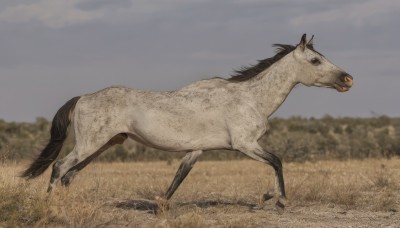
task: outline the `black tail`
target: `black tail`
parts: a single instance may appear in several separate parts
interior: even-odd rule
[[[51,132],[50,130],[51,136],[50,141],[40,154],[30,166],[30,167],[21,174],[21,177],[26,177],[24,178],[30,179],[34,178],[42,174],[58,156],[60,152],[64,142],[67,137],[67,130],[71,120],[70,115],[74,109],[76,104],[80,97],[74,97],[63,105],[57,112],[52,121]]]

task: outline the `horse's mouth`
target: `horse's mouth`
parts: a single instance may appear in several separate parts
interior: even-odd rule
[[[334,84],[333,87],[339,92],[346,92],[350,90],[351,86],[344,85]]]

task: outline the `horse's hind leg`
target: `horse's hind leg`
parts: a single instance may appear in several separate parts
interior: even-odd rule
[[[70,169],[68,171],[63,177],[62,175],[61,181],[62,185],[66,187],[71,183],[72,179],[76,176],[78,172],[88,165],[91,161],[97,157],[103,152],[112,146],[116,145],[117,144],[121,144],[126,140],[128,136],[124,133],[122,133],[117,135],[112,138],[103,146],[94,153],[79,163],[74,166]]]
[[[54,187],[57,183],[61,176],[62,176],[68,171],[69,167],[75,166],[78,161],[77,157],[78,157],[76,150],[76,145],[73,150],[65,157],[63,159],[59,160],[54,163],[51,176],[49,185],[47,191],[47,192],[51,192]]]
[[[89,144],[85,143],[81,143],[82,139],[77,140],[77,142],[72,152],[70,153],[64,158],[58,161],[53,165],[53,169],[48,189],[47,191],[50,192],[56,184],[60,178],[67,174],[67,172],[74,168],[76,166],[81,169],[86,166],[95,156],[96,152],[100,150],[103,146],[113,139],[109,140],[107,139],[102,141],[100,140],[94,141]],[[88,163],[84,163],[79,167],[79,163],[83,162],[88,158]],[[72,173],[67,176],[72,177],[74,176]]]
[[[197,160],[200,155],[202,154],[202,150],[200,150],[196,151],[188,152],[183,159],[181,164],[180,165],[172,182],[164,196],[165,197],[161,197],[157,196],[156,200],[158,204],[161,208],[166,208],[167,206],[167,200],[169,200],[185,178],[188,174]]]

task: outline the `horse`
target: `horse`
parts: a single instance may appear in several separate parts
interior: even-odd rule
[[[313,36],[308,42],[304,33],[298,45],[275,44],[277,51],[273,57],[261,60],[255,65],[239,69],[227,79],[218,77],[195,82],[178,90],[158,92],[133,89],[119,86],[106,88],[97,92],[72,98],[59,109],[53,118],[50,133],[51,137],[48,143],[38,156],[20,176],[30,180],[40,175],[54,162],[51,176],[47,191],[50,192],[60,179],[63,186],[68,186],[77,173],[104,151],[115,144],[121,144],[128,138],[135,140],[147,146],[171,152],[186,152],[171,184],[163,196],[156,196],[157,202],[167,202],[188,174],[202,153],[209,150],[224,149],[239,151],[255,160],[272,166],[275,172],[275,191],[262,194],[259,202],[262,206],[268,199],[276,198],[275,207],[279,213],[283,213],[286,200],[282,163],[279,157],[261,147],[257,141],[266,133],[268,119],[280,106],[294,87],[298,84],[335,89],[339,92],[347,92],[353,86],[353,77],[332,63],[323,55],[314,49]],[[72,130],[75,134],[75,145],[71,152],[63,158],[55,161],[67,136]]]

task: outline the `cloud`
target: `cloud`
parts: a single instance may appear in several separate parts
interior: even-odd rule
[[[188,2],[183,0],[158,0],[154,1],[136,0],[114,0],[112,1],[98,0],[38,0],[32,2],[19,4],[6,7],[0,13],[0,22],[13,23],[25,23],[38,22],[43,25],[52,28],[60,28],[75,25],[83,24],[94,21],[98,21],[114,23],[126,23],[124,22],[134,23],[146,21],[151,18],[157,18],[158,14],[180,9],[188,5],[196,4],[196,2]],[[205,2],[200,0],[198,2]]]
[[[342,23],[359,27],[364,26],[378,25],[387,20],[389,20],[391,15],[398,15],[400,12],[400,1],[384,0],[370,0],[368,1],[363,1],[355,3],[342,4],[337,6],[334,8],[329,7],[327,10],[321,10],[313,12],[309,12],[300,16],[294,18],[289,22],[295,26],[303,26],[319,24],[325,24],[330,23],[335,24]]]
[[[21,4],[14,6],[10,6],[6,8],[0,12],[0,22],[17,23],[28,23],[34,21],[39,22],[44,25],[53,28],[58,28],[73,25],[85,23],[102,17],[104,13],[100,10],[94,11],[87,11],[80,9],[76,7],[80,0],[70,0],[66,1],[60,0],[41,0],[35,3],[25,4]]]

